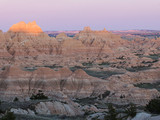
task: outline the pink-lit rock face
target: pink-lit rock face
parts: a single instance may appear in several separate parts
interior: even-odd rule
[[[30,21],[27,25],[25,22],[20,22],[16,24],[15,24],[11,27],[10,27],[9,31],[13,32],[28,33],[42,33],[43,32],[41,28],[37,25],[35,21],[31,22]]]

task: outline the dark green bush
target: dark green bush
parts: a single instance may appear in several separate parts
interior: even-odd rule
[[[16,119],[15,115],[11,112],[7,112],[1,119],[0,117],[0,120],[15,120]]]
[[[147,104],[145,108],[146,108],[146,110],[154,114],[160,114],[160,98],[158,98],[150,100],[148,104]]]
[[[125,95],[121,95],[120,97],[121,99],[125,98]]]
[[[84,66],[92,66],[93,64],[93,62],[89,61],[90,62],[85,62],[81,64]]]
[[[127,119],[129,116],[133,118],[134,117],[135,117],[137,113],[137,109],[135,105],[134,104],[130,104],[130,106],[126,108],[124,113],[128,114],[126,115]]]
[[[33,95],[29,98],[32,100],[37,100],[40,99],[38,100],[44,99],[48,99],[48,97],[44,95],[44,94],[40,89],[36,95],[32,94]]]

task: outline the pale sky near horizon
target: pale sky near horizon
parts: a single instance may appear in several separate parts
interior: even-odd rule
[[[10,26],[21,21],[25,21],[27,23],[35,20],[40,27],[45,31],[62,30],[82,30],[84,26],[89,26],[93,29],[101,30],[105,27],[108,30],[120,30],[139,29],[143,29],[160,30],[160,0],[0,0],[0,29],[4,31],[8,30]]]

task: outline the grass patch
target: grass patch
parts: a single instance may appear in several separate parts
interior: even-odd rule
[[[93,62],[85,62],[83,63],[82,64],[82,65],[88,67],[92,67],[93,66]]]
[[[148,89],[158,89],[156,90],[160,91],[160,82],[158,82],[154,83],[150,84],[152,83],[146,83],[134,84],[135,87],[143,88]]]
[[[99,78],[104,79],[105,79],[113,75],[120,74],[125,74],[123,72],[109,71],[96,71],[88,70],[84,70],[88,75]]]
[[[99,66],[108,67],[112,64],[108,62],[103,62],[100,64],[98,64]]]
[[[46,67],[53,69],[59,68],[63,68],[63,66],[53,65],[51,66],[43,66]]]
[[[150,65],[146,66],[137,66],[129,68],[126,68],[126,70],[132,72],[136,72],[146,70],[153,69],[155,69],[150,67],[153,65]]]
[[[77,99],[73,101],[79,103],[81,104],[84,105],[91,105],[95,104],[95,102],[97,98],[93,97],[85,97],[87,98]]]
[[[73,72],[77,70],[78,69],[85,69],[83,67],[79,66],[73,66],[75,67],[70,67],[70,70]]]

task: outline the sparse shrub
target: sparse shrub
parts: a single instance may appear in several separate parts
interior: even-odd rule
[[[110,91],[106,90],[103,94],[99,95],[98,97],[103,99],[110,95]]]
[[[85,111],[84,116],[87,116],[91,114],[89,111]]]
[[[16,96],[15,99],[13,101],[15,102],[19,101],[19,100]]]
[[[120,97],[121,99],[125,98],[125,95],[121,95]]]
[[[89,61],[90,62],[85,62],[81,64],[84,66],[92,66],[93,64],[93,62]]]
[[[152,113],[155,114],[160,114],[160,98],[158,98],[150,100],[148,104],[147,104],[145,108],[147,108],[145,109]]]
[[[16,119],[15,115],[11,112],[7,112],[1,119],[0,117],[0,120],[15,120]]]
[[[102,63],[98,65],[110,65],[110,63],[108,62],[102,62]]]
[[[116,59],[124,60],[125,58],[125,56],[121,56]]]
[[[126,115],[127,119],[129,116],[133,118],[134,117],[135,117],[137,113],[136,106],[133,104],[129,104],[131,105],[127,108],[126,108],[124,113],[128,114]]]
[[[44,94],[40,89],[36,95],[32,94],[33,95],[29,98],[32,100],[35,100],[40,99],[38,100],[43,99],[48,99],[48,97],[44,95]]]

